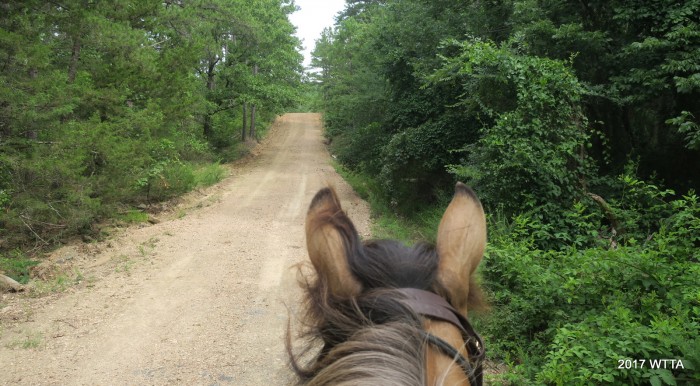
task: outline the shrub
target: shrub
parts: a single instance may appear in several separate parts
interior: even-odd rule
[[[333,152],[337,157],[339,161],[352,170],[361,170],[368,173],[377,173],[381,168],[381,153],[389,138],[378,123],[372,124],[355,129],[348,130],[334,137],[331,148]]]
[[[659,230],[644,242],[629,241],[611,249],[571,247],[559,250],[538,250],[534,236],[527,237],[531,223],[517,217],[506,235],[493,233],[483,272],[493,297],[495,311],[486,326],[487,334],[496,338],[495,350],[503,356],[528,356],[526,373],[536,374],[537,383],[564,385],[610,383],[619,384],[690,384],[700,378],[700,340],[697,335],[700,325],[700,251],[700,208],[694,194],[664,204],[672,214],[660,221]],[[652,369],[648,361],[645,368],[618,369],[618,359],[682,359],[684,369]]]
[[[538,210],[541,217],[556,218],[562,209],[570,206],[573,201],[581,199],[585,188],[582,184],[592,173],[585,155],[585,147],[589,140],[586,119],[579,106],[583,88],[566,64],[561,61],[518,54],[516,49],[477,41],[459,43],[453,41],[448,44],[460,50],[459,55],[445,59],[445,64],[429,78],[435,83],[459,81],[464,92],[460,104],[468,109],[475,109],[483,127],[482,136],[476,144],[463,145],[461,150],[465,155],[463,161],[448,167],[457,178],[475,186],[484,201],[494,207],[498,205],[508,214]]]
[[[226,176],[228,169],[222,166],[218,163],[211,164],[207,164],[198,168],[194,171],[195,177],[195,186],[200,187],[204,187],[213,185],[222,180]]]

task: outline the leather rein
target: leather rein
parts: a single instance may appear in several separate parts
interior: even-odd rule
[[[482,364],[485,357],[485,349],[481,337],[476,333],[466,317],[462,315],[455,309],[442,297],[429,291],[411,288],[402,288],[397,290],[405,296],[404,303],[416,313],[425,317],[450,323],[459,329],[465,342],[468,355],[466,359],[457,349],[444,340],[427,332],[423,332],[426,341],[439,351],[455,360],[460,366],[468,377],[471,386],[483,386],[483,371]]]

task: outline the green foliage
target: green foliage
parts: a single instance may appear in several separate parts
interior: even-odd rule
[[[695,194],[680,199],[656,204],[665,206],[658,230],[643,243],[631,239],[611,249],[571,247],[560,251],[537,249],[538,233],[532,231],[532,223],[526,218],[520,217],[511,225],[492,228],[491,242],[482,271],[492,294],[495,312],[484,325],[488,335],[499,337],[494,348],[499,353],[525,351],[530,358],[539,358],[525,371],[536,374],[538,382],[560,385],[597,383],[636,384],[654,382],[652,378],[659,377],[667,384],[689,384],[700,376],[696,369],[700,356],[697,330],[700,325],[700,284],[697,279],[699,273],[700,209]],[[629,359],[682,359],[686,370],[663,372],[649,367],[617,370],[618,360]],[[619,216],[629,216],[641,209],[629,208]],[[644,213],[635,213],[636,219]]]
[[[302,84],[298,103],[292,110],[292,112],[306,113],[313,112],[318,112],[323,110],[322,106],[323,102],[322,94],[320,84],[308,78],[305,78]]]
[[[373,218],[372,231],[373,238],[383,238],[396,239],[410,244],[418,240],[435,240],[437,227],[443,212],[443,205],[418,208],[408,217],[397,216],[392,204],[383,193],[381,184],[376,178],[368,175],[351,171],[336,163],[335,169],[353,188],[360,197],[369,203]]]
[[[217,183],[223,179],[227,174],[228,170],[223,166],[217,163],[212,164],[207,164],[202,166],[198,168],[194,171],[195,182],[195,186],[200,187],[205,187],[213,185]]]
[[[213,0],[176,3],[151,0],[124,0],[117,4],[69,0],[59,3],[30,0],[3,4],[0,19],[0,146],[0,250],[53,247],[69,236],[96,232],[95,222],[137,203],[170,198],[195,187],[212,184],[225,174],[219,165],[201,166],[240,156],[240,137],[243,104],[254,105],[259,126],[265,126],[278,113],[295,102],[301,75],[301,56],[296,50],[298,42],[287,16],[295,7],[282,0],[229,1]]]
[[[322,85],[324,116],[328,136],[332,139],[334,152],[342,162],[357,171],[370,174],[380,174],[384,185],[383,194],[396,203],[436,199],[444,185],[454,180],[445,169],[445,165],[459,161],[458,156],[449,151],[475,138],[477,125],[460,112],[445,107],[454,103],[458,91],[441,85],[424,88],[423,78],[439,61],[435,55],[445,28],[456,36],[462,36],[463,29],[450,24],[457,4],[435,4],[424,2],[387,2],[383,6],[369,1],[359,14],[343,18],[333,30],[326,30],[316,46],[314,62],[322,71],[318,78]],[[408,209],[399,207],[399,212]]]
[[[317,42],[314,62],[322,71],[316,79],[322,84],[327,135],[337,142],[334,150],[351,168],[374,174],[376,165],[381,165],[386,194],[397,201],[432,201],[455,181],[451,174],[498,185],[504,175],[517,185],[515,197],[487,185],[489,200],[514,210],[529,210],[553,199],[555,207],[542,210],[545,216],[580,199],[584,192],[597,189],[591,175],[597,166],[610,177],[621,173],[631,156],[637,159],[640,177],[661,179],[680,192],[699,185],[694,170],[700,167],[695,138],[699,90],[693,85],[697,77],[698,29],[694,16],[700,3],[663,1],[654,5],[635,2],[594,2],[583,5],[559,0],[482,3],[407,1],[365,2],[358,8],[351,4],[333,29],[328,29]],[[358,144],[371,142],[383,150],[357,153]],[[360,135],[373,137],[367,141],[356,138]],[[530,183],[541,185],[528,190]]]
[[[171,141],[167,139],[163,139],[158,142],[153,143],[150,150],[150,157],[148,161],[141,170],[137,170],[137,178],[135,182],[135,187],[140,191],[144,193],[146,200],[163,200],[183,193],[191,189],[195,186],[195,178],[192,166],[181,161],[175,148],[175,144]]]
[[[445,122],[439,120],[434,122],[428,122],[418,127],[407,128],[401,132],[393,135],[383,150],[381,159],[383,163],[381,170],[380,178],[384,181],[384,190],[397,203],[399,212],[407,214],[411,212],[411,208],[417,202],[435,200],[442,194],[436,187],[442,187],[453,181],[453,177],[445,173],[446,165],[456,161],[455,153],[451,151],[456,144],[465,142],[465,136],[463,132],[444,132]]]
[[[432,76],[433,81],[453,83],[456,79],[463,87],[463,95],[468,97],[461,101],[460,105],[477,105],[487,122],[480,140],[462,149],[466,154],[466,162],[450,166],[450,170],[460,179],[472,183],[487,203],[498,204],[509,214],[536,209],[546,215],[581,198],[583,191],[580,181],[592,174],[586,162],[584,149],[588,141],[586,122],[579,105],[582,89],[573,74],[559,61],[515,54],[506,47],[498,48],[489,43],[452,42],[459,54],[446,60],[445,65]],[[510,95],[512,101],[506,102],[501,99]]]
[[[589,121],[594,122],[609,140],[605,145],[608,149],[594,147],[594,153],[602,160],[604,151],[609,150],[608,169],[618,174],[627,163],[630,155],[639,159],[639,172],[645,179],[655,175],[677,190],[697,189],[699,185],[696,173],[690,171],[700,168],[698,149],[687,145],[693,140],[692,117],[700,113],[698,80],[700,52],[700,24],[695,16],[700,10],[700,2],[695,0],[680,2],[662,0],[655,2],[631,1],[593,1],[580,6],[568,1],[549,0],[514,2],[514,35],[528,54],[565,60],[575,55],[571,67],[589,94],[584,103]]]
[[[129,210],[123,213],[122,213],[117,216],[118,219],[127,223],[140,223],[147,222],[149,217],[148,214],[140,210]]]
[[[7,255],[0,254],[0,271],[4,272],[4,274],[22,284],[26,284],[30,278],[30,271],[31,267],[35,266],[40,262],[26,257],[20,250],[15,250],[5,254]]]
[[[616,224],[620,239],[630,243],[640,242],[652,237],[654,233],[658,231],[661,225],[660,220],[671,216],[673,208],[664,200],[675,193],[671,190],[663,190],[655,185],[642,181],[629,174],[624,174],[619,177],[620,196],[612,201],[613,208],[612,212],[617,219]]]
[[[685,136],[686,147],[690,149],[700,150],[700,125],[696,122],[693,121],[694,117],[689,111],[682,111],[680,116],[666,120],[666,123],[670,125],[675,126],[680,134],[684,134]]]
[[[389,136],[383,132],[381,127],[375,123],[367,126],[357,128],[353,130],[348,130],[334,138],[331,148],[333,152],[341,163],[354,170],[359,170],[377,172],[381,171],[381,165],[379,162],[382,150],[386,144]]]
[[[700,378],[697,330],[700,322],[698,267],[700,241],[697,196],[699,162],[697,117],[700,112],[698,2],[520,0],[508,2],[393,0],[350,2],[334,27],[325,31],[314,51],[328,137],[337,160],[352,171],[346,177],[369,202],[376,217],[375,235],[408,240],[431,238],[456,178],[472,184],[490,214],[490,246],[480,270],[493,302],[493,314],[478,321],[491,353],[511,367],[495,380],[513,384],[695,384]],[[684,369],[617,368],[619,359],[683,359]]]

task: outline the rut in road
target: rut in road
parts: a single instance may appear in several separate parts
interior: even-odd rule
[[[297,311],[299,292],[294,264],[307,260],[303,227],[306,210],[315,191],[329,184],[336,187],[345,208],[365,237],[369,231],[369,212],[367,206],[334,171],[322,142],[321,120],[318,114],[288,114],[278,119],[259,156],[213,189],[203,208],[194,210],[181,217],[127,232],[93,248],[101,252],[86,255],[83,248],[67,247],[52,254],[57,262],[73,262],[83,277],[81,283],[65,292],[36,299],[24,297],[2,298],[0,307],[0,384],[220,384],[253,385],[288,384],[290,377],[283,341],[289,313]]]

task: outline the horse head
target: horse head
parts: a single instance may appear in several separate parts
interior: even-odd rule
[[[362,242],[353,223],[344,211],[334,190],[330,188],[321,189],[312,200],[306,219],[307,250],[316,276],[306,280],[307,337],[315,338],[323,345],[307,367],[300,366],[297,356],[292,355],[292,364],[303,382],[311,384],[368,383],[395,384],[436,384],[467,385],[481,382],[481,362],[484,350],[481,340],[471,327],[466,317],[470,307],[480,300],[480,291],[472,276],[482,258],[486,242],[486,222],[482,206],[472,189],[458,182],[454,195],[439,224],[435,247],[425,244],[407,247],[393,240],[378,240]]]

